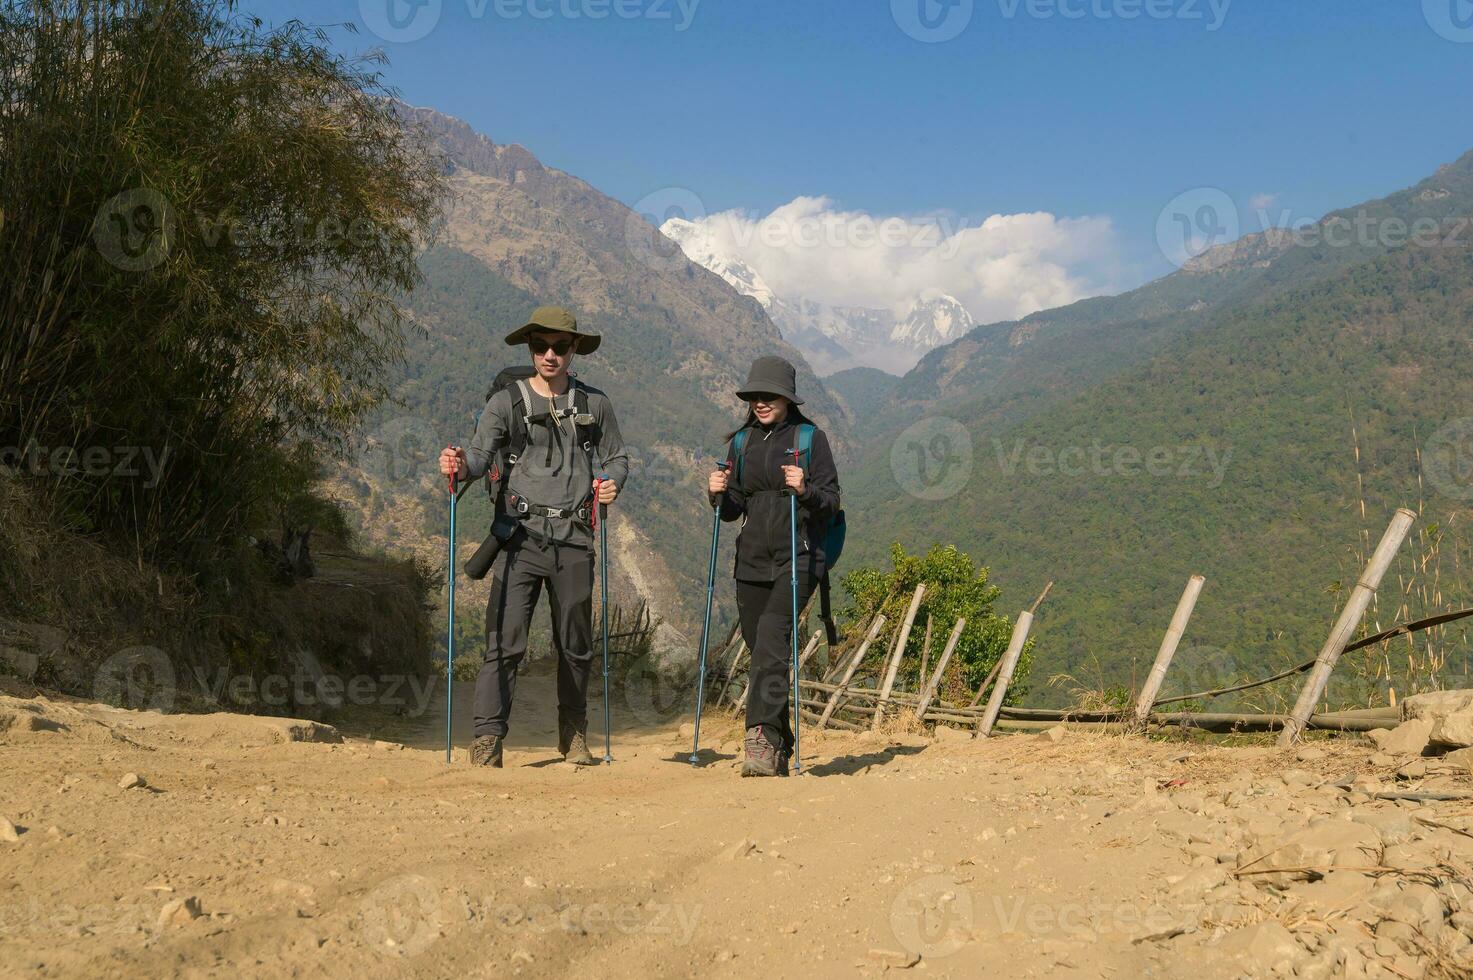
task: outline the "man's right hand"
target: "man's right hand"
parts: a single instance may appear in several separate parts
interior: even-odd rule
[[[719,469],[712,472],[709,477],[708,488],[710,494],[714,496],[719,496],[725,493],[728,487],[729,481],[729,472],[723,469]]]
[[[439,466],[442,476],[448,477],[453,474],[459,482],[467,479],[469,475],[465,452],[461,447],[450,446],[442,450],[439,459]]]

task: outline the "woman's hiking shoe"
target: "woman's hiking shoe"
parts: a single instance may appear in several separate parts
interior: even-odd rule
[[[771,776],[786,775],[786,766],[780,751],[769,739],[765,727],[758,725],[747,729],[744,742],[745,756],[741,771],[742,777],[755,776]]]
[[[586,738],[586,720],[581,723],[569,721],[559,721],[559,750],[566,761],[575,765],[586,766],[596,765],[597,761],[589,751]]]
[[[484,766],[496,768],[503,768],[502,738],[498,736],[482,736],[474,739],[470,749],[470,760],[472,766]]]

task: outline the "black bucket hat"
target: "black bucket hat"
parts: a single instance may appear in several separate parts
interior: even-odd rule
[[[796,370],[793,364],[778,356],[764,356],[755,360],[751,366],[746,384],[735,393],[744,400],[750,401],[753,395],[764,393],[780,395],[795,405],[803,405],[803,400],[796,395]]]
[[[506,336],[505,341],[508,346],[519,346],[527,343],[532,333],[538,330],[552,330],[572,334],[576,339],[575,351],[579,354],[590,354],[597,350],[601,342],[601,334],[579,331],[576,319],[570,311],[560,306],[542,306],[534,310],[527,323]]]

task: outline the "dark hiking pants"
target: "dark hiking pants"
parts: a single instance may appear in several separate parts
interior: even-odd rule
[[[792,600],[790,579],[785,576],[776,581],[760,582],[737,580],[736,585],[737,601],[742,634],[751,653],[750,683],[745,726],[767,725],[780,748],[791,751],[793,739],[789,711],[791,659]],[[816,585],[816,577],[800,572],[798,587],[798,607],[801,611]]]
[[[586,722],[586,695],[593,659],[592,624],[593,550],[566,544],[543,544],[527,533],[506,549],[493,581],[486,622],[487,648],[477,680],[473,731],[475,736],[506,736],[518,669],[526,653],[530,621],[545,584],[549,594],[554,648],[558,657],[557,676],[559,722]]]

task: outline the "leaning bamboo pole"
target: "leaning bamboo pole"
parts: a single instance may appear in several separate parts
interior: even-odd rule
[[[1159,692],[1166,673],[1189,621],[1205,581],[1203,576],[1194,574],[1190,577],[1163,638],[1154,663],[1139,696],[1135,709],[1135,720],[1137,725],[1144,726]]]
[[[977,729],[978,735],[985,737],[990,734],[995,724],[1033,620],[1033,614],[1027,610],[1020,612],[1011,636],[1009,644],[1003,656],[997,680],[983,716],[979,721]]]
[[[932,640],[934,615],[928,612],[921,652],[920,666],[918,674],[918,682],[923,688],[928,675],[929,654]]]
[[[1335,665],[1362,618],[1384,575],[1410,530],[1417,515],[1403,507],[1397,510],[1321,650],[1310,676],[1302,690],[1288,721],[1281,730],[1278,740],[1279,746],[1288,746],[1297,741],[1313,713],[1314,707],[1323,695]]]
[[[939,687],[945,671],[959,643],[966,624],[966,617],[959,617],[948,640],[934,673],[922,691],[917,711],[917,718],[923,720]]]
[[[871,730],[878,730],[883,718],[884,707],[890,696],[913,624],[926,591],[926,585],[922,582],[916,588],[899,632],[882,685],[880,698],[876,705],[871,725]]]
[[[843,693],[850,683],[873,642],[883,628],[885,621],[884,614],[877,614],[864,640],[849,663],[842,678],[834,690],[817,724],[818,730],[822,730],[832,718]]]

